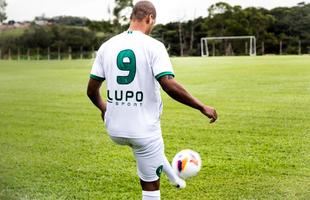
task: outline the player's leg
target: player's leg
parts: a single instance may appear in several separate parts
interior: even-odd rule
[[[160,198],[160,190],[159,192],[160,186],[160,181],[159,177],[162,170],[158,171],[155,170],[157,180],[153,181],[143,181],[145,180],[147,179],[150,180],[154,179],[147,175],[142,175],[144,176],[143,180],[140,177],[140,183],[143,191],[142,192],[142,200],[159,200]],[[151,145],[154,147],[147,147],[147,145],[146,145],[149,141],[149,139],[145,140],[137,139],[140,141],[131,142],[131,139],[126,138],[116,137],[110,136],[111,140],[117,144],[122,145],[127,145],[136,148],[137,150],[133,149],[133,150],[136,156],[136,153],[140,155],[143,154],[147,154],[145,150],[144,151],[145,147],[149,151],[153,151],[158,149],[158,145]],[[138,168],[138,173],[141,174],[143,173]],[[137,159],[138,167],[141,162],[141,160],[139,163]],[[153,157],[157,155],[155,153]],[[154,162],[157,166],[156,162]],[[149,160],[152,161],[152,160],[153,159]]]
[[[156,181],[150,182],[146,182],[141,179],[140,178],[140,182],[142,189],[142,200],[159,200],[160,198],[160,179],[159,179]]]
[[[119,145],[128,145],[129,147],[130,144],[127,138],[118,137],[110,136],[111,140],[115,143]]]
[[[143,191],[155,191],[160,189],[160,179],[157,180],[152,182],[148,182],[144,181],[141,179],[140,178],[140,183]]]
[[[138,139],[131,139],[132,148],[137,162],[137,169],[142,189],[142,200],[160,200],[160,176],[162,172],[163,166],[163,158],[161,153],[163,150],[163,143],[160,135],[155,137]]]
[[[170,164],[166,156],[164,155],[163,154],[164,159],[163,164],[163,171],[167,176],[170,182],[174,185],[179,188],[183,188],[182,189],[186,187],[186,182],[182,179],[178,177],[178,176],[173,169]]]
[[[164,147],[162,152],[163,156],[163,171],[167,176],[170,182],[175,186],[182,189],[186,187],[186,183],[183,179],[179,178],[179,177],[173,169],[168,160],[164,152]]]

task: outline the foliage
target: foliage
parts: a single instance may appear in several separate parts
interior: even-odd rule
[[[37,48],[46,49],[49,47],[58,47],[62,49],[67,49],[71,47],[73,51],[80,50],[81,45],[82,46],[87,49],[91,49],[93,46],[96,38],[95,33],[83,28],[73,27],[60,26],[56,25],[52,26],[44,26],[32,25],[29,29],[25,30],[23,34],[17,38],[15,37],[7,37],[6,41],[14,40],[14,42],[6,43],[1,43],[2,39],[0,42],[4,51],[6,50],[5,46],[9,45],[11,49],[16,49],[18,46],[25,47],[32,49]],[[11,45],[14,44],[14,46]]]
[[[44,15],[35,17],[34,21],[44,21],[53,24],[61,25],[72,26],[86,26],[88,19],[84,17],[66,16],[57,16],[49,18]]]
[[[0,0],[0,23],[7,19],[7,17],[5,12],[5,8],[7,5],[6,1],[4,0]]]
[[[75,26],[85,26],[88,20],[87,18],[76,17],[72,16],[57,16],[59,17],[54,17],[49,19],[49,21],[50,21],[54,23],[62,25]]]
[[[127,20],[127,17],[123,15],[122,16],[122,11],[127,8],[133,6],[133,0],[115,0],[116,5],[113,11],[113,13],[115,17],[115,21],[114,21],[115,23],[113,24],[116,24],[120,22],[122,20]]]
[[[112,24],[108,21],[94,21],[88,20],[86,24],[86,25],[89,29],[93,31],[98,32],[113,33],[114,31],[114,25]]]
[[[223,2],[219,2],[209,7],[209,16],[205,18],[201,17],[191,21],[181,23],[183,28],[182,31],[182,46],[185,46],[185,55],[200,55],[200,46],[198,45],[201,37],[213,36],[227,36],[250,35],[256,36],[258,50],[262,52],[262,43],[264,41],[265,53],[279,53],[279,44],[281,39],[285,45],[285,49],[287,53],[292,53],[296,54],[298,51],[298,41],[302,40],[302,53],[309,53],[307,47],[310,49],[309,43],[310,39],[310,4],[300,4],[297,6],[290,8],[276,8],[270,11],[262,8],[256,8],[252,7],[243,9],[239,6],[232,6]],[[175,55],[180,55],[180,44],[178,40],[178,22],[162,25],[158,25],[153,32],[153,36],[162,40],[170,50],[170,54]],[[190,51],[191,47],[191,43],[197,44],[193,46],[194,50]],[[192,37],[192,27],[194,30],[194,37]],[[245,49],[242,45],[239,49]]]

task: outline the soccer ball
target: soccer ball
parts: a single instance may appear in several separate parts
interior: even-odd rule
[[[179,177],[186,179],[197,175],[201,168],[201,164],[202,164],[200,155],[196,152],[192,150],[188,149],[184,150],[183,150],[176,154],[172,162],[172,167]]]

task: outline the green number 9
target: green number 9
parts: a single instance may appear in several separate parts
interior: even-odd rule
[[[117,57],[117,66],[120,70],[129,72],[128,76],[117,76],[117,83],[120,84],[124,85],[125,84],[129,84],[134,80],[136,73],[136,59],[135,55],[133,51],[129,49],[128,49],[120,52]]]

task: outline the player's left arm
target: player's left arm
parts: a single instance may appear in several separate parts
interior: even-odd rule
[[[104,119],[104,115],[106,111],[106,102],[104,102],[101,96],[100,91],[101,86],[103,81],[101,81],[90,78],[88,84],[87,91],[87,95],[92,102],[101,112],[102,119]]]
[[[170,60],[169,55],[165,47],[161,42],[158,46],[153,52],[154,56],[153,57],[153,64],[152,66],[155,77],[159,82],[163,90],[171,97],[177,101],[181,103],[201,111],[201,113],[211,119],[210,123],[214,123],[217,119],[217,114],[215,109],[204,104],[196,98],[189,93],[185,88],[174,79],[174,75],[172,65]]]

